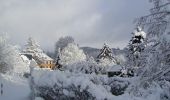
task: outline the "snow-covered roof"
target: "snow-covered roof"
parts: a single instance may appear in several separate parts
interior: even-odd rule
[[[115,65],[107,69],[107,72],[111,72],[120,71],[122,70],[122,67],[119,65]]]
[[[36,55],[35,56],[42,60],[54,60],[52,58],[48,56],[44,53],[36,53]]]
[[[33,55],[33,53],[29,53],[24,52],[20,53],[20,55]]]
[[[30,61],[30,58],[26,55],[29,55],[33,57],[34,58],[35,57],[41,61],[47,61],[45,60],[50,61],[48,60],[52,61],[53,59],[44,53],[42,52],[38,53],[34,53],[36,54],[30,53],[20,53],[20,55],[21,55],[23,60],[29,59]]]
[[[23,60],[24,61],[29,61],[29,60],[25,55],[21,55],[21,57]]]

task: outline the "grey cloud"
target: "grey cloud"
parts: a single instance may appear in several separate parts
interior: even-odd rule
[[[59,37],[69,35],[73,36],[78,43],[82,46],[101,47],[104,42],[108,42],[112,47],[119,47],[123,48],[127,43],[130,38],[130,33],[134,27],[133,23],[134,18],[138,17],[147,13],[148,5],[147,0],[107,0],[109,1],[103,0],[0,0],[0,32],[7,32],[11,37],[11,42],[15,44],[24,45],[28,37],[31,36],[38,40],[41,46],[46,49],[53,49],[54,44]]]

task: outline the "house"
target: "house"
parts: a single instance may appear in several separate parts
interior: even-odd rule
[[[113,66],[109,68],[108,67],[107,73],[108,77],[120,76],[121,77],[133,77],[134,75],[134,71],[129,69],[126,69],[119,65],[114,65],[116,66]]]
[[[47,55],[44,53],[33,53],[35,54],[31,53],[21,53],[21,57],[24,58],[22,56],[23,54],[26,58],[27,56],[27,59],[32,60],[30,59],[34,59],[37,64],[40,68],[46,68],[55,69],[56,64],[55,66],[55,61]]]
[[[121,76],[122,72],[121,73],[122,67],[120,65],[116,65],[114,66],[113,66],[107,69],[107,71],[108,77],[119,76]]]
[[[55,61],[44,53],[39,53],[35,54],[34,58],[33,56],[34,59],[37,63],[40,68],[47,68],[54,69],[55,65]]]

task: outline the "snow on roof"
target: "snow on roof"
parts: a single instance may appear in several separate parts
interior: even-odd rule
[[[117,65],[113,66],[107,69],[107,73],[108,72],[121,71],[122,67],[120,65]]]
[[[36,55],[39,59],[44,60],[54,60],[52,58],[48,56],[44,53],[36,53],[35,57]]]
[[[23,60],[24,61],[29,61],[29,60],[25,55],[21,55],[21,57]]]

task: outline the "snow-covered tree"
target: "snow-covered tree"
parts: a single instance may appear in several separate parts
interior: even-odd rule
[[[160,99],[162,100],[166,100],[170,99],[170,97],[168,93],[170,93],[170,85],[169,79],[168,77],[170,77],[170,66],[169,62],[170,56],[170,49],[169,45],[170,41],[169,42],[170,37],[169,35],[170,29],[169,31],[170,25],[169,27],[170,13],[169,14],[170,1],[168,0],[150,0],[151,3],[153,3],[154,7],[150,9],[151,13],[150,14],[142,17],[138,20],[138,25],[145,27],[147,30],[148,28],[147,43],[149,44],[147,48],[144,50],[146,57],[147,62],[146,63],[143,67],[144,68],[140,68],[139,75],[140,79],[139,77],[138,85],[135,86],[135,94],[139,93],[142,95],[146,94],[145,92],[155,84],[159,84],[157,85],[162,89],[167,91],[168,92],[166,93],[161,93],[160,95]],[[165,81],[168,85],[169,83],[169,88],[168,86],[165,90],[165,85],[159,83],[161,83]],[[146,91],[144,92],[139,90],[143,89]]]
[[[146,60],[146,64],[142,65],[138,70],[138,73],[137,73],[139,76],[134,88],[133,89],[131,93],[134,93],[134,95],[139,96],[149,96],[149,92],[151,94],[156,92],[160,95],[159,98],[161,100],[169,100],[170,98],[170,94],[169,96],[170,90],[170,62],[170,43],[169,38],[170,40],[170,35],[163,35],[165,36],[161,36],[161,37],[158,41],[157,39],[157,44],[151,46],[147,48],[145,54],[143,55],[147,55]],[[152,90],[156,88],[160,89],[158,90]]]
[[[0,38],[0,72],[2,73],[6,73],[8,72],[10,74],[24,74],[22,73],[26,72],[27,69],[25,63],[24,64],[19,54],[19,52],[17,48],[17,47],[10,45],[7,41],[7,39],[5,35],[1,35]]]
[[[159,39],[158,43],[151,47],[153,48],[151,49],[150,50],[148,59],[147,66],[144,68],[143,73],[140,73],[143,78],[149,76],[149,81],[163,80],[167,80],[170,81],[170,77],[169,79],[170,73],[170,38],[169,40],[170,36],[170,35],[163,35],[162,38]]]
[[[58,52],[59,48],[61,50],[65,48],[69,43],[74,43],[74,38],[70,36],[67,36],[59,38],[59,40],[57,41],[55,45],[55,49],[56,57],[58,57],[58,54],[59,50]]]
[[[24,52],[29,53],[34,53],[32,54],[37,53],[42,53],[43,52],[40,48],[40,46],[31,36],[28,40],[26,46],[25,44],[26,47],[24,51],[23,49]]]
[[[31,92],[30,94],[30,98],[31,100],[35,100],[35,93],[36,95],[35,90],[35,86],[33,74],[34,68],[38,67],[37,66],[37,63],[33,60],[32,59],[29,66],[30,70],[29,84]]]
[[[112,65],[116,63],[116,62],[112,54],[113,54],[112,51],[112,50],[108,45],[104,43],[104,45],[102,49],[101,48],[100,53],[97,57],[97,62],[98,62],[103,65]]]
[[[74,43],[71,43],[69,44],[64,48],[61,50],[60,57],[60,62],[62,65],[66,65],[71,64],[77,62],[86,60],[86,56],[83,51],[84,50],[79,49],[78,45]]]
[[[150,46],[145,50],[147,52],[144,54],[148,56],[146,65],[143,69],[142,77],[149,77],[151,78],[152,76],[159,77],[164,77],[160,75],[161,74],[165,73],[165,70],[168,71],[168,67],[164,67],[166,66],[170,66],[168,63],[164,63],[169,59],[169,53],[168,51],[170,50],[169,47],[169,35],[170,29],[169,31],[170,26],[169,25],[170,15],[169,10],[170,12],[169,6],[170,8],[170,1],[168,0],[153,0],[149,1],[154,4],[153,5],[154,7],[149,10],[151,11],[149,15],[141,17],[138,21],[138,25],[144,26],[144,27],[148,29],[148,34],[147,39],[150,41],[146,41],[149,43],[152,42],[152,45],[148,45]],[[156,75],[157,72],[160,73]],[[153,80],[155,79],[150,79]]]
[[[131,54],[135,55],[137,58],[139,56],[141,51],[143,51],[146,45],[145,46],[146,33],[139,27],[137,27],[132,34],[133,34],[133,36],[131,40],[130,41],[129,45],[128,46]]]
[[[54,69],[58,68],[58,69],[62,68],[62,64],[60,63],[61,61],[60,62],[61,58],[60,60],[61,54],[60,49],[59,47],[58,53],[58,57],[56,59],[56,67]]]
[[[144,50],[146,46],[146,33],[139,27],[138,27],[133,31],[135,32],[132,32],[133,35],[131,40],[130,41],[128,46],[127,57],[127,61],[125,65],[128,70],[134,70],[134,69],[139,67],[143,61],[141,60],[143,60],[143,56],[141,56],[141,54]]]
[[[148,36],[147,34],[148,38],[148,42],[156,42],[157,39],[166,32],[167,32],[167,29],[169,32],[169,28],[170,12],[169,14],[170,10],[169,8],[170,4],[170,1],[168,0],[149,0],[153,5],[153,6],[150,10],[150,14],[149,14],[145,16],[140,17],[137,21],[137,25],[144,27],[148,30]]]

